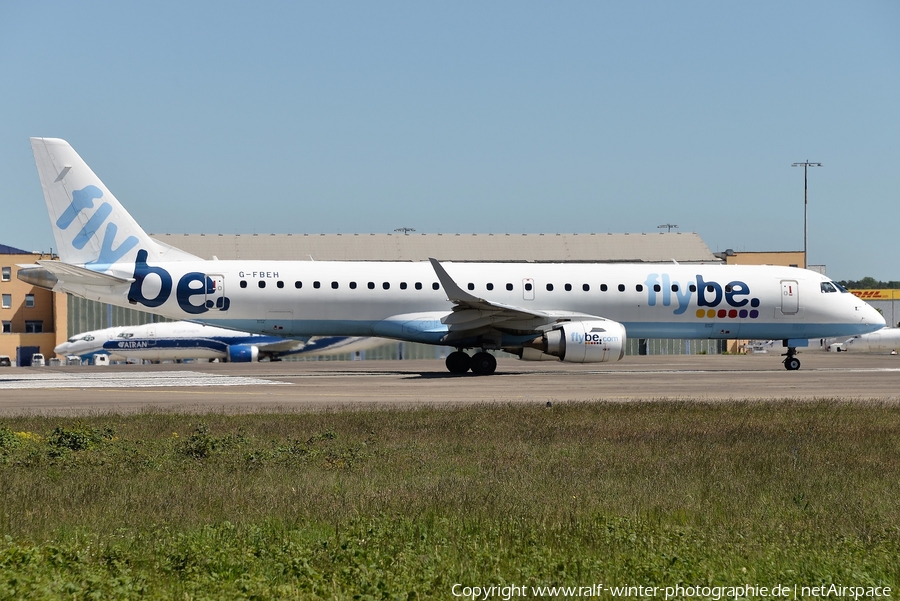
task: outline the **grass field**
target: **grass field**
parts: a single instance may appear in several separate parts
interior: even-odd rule
[[[889,586],[900,589],[900,414],[895,406],[822,401],[811,403],[680,403],[516,405],[229,416],[150,413],[134,416],[108,415],[79,420],[27,417],[0,420],[0,598],[283,599],[453,599],[454,586],[511,585],[803,585]]]

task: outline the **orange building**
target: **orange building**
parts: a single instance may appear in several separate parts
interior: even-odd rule
[[[0,244],[0,322],[3,326],[0,330],[0,356],[5,355],[15,362],[18,347],[37,348],[48,359],[54,356],[54,347],[66,339],[66,295],[45,290],[19,280],[16,276],[19,268],[17,264],[33,264],[36,260],[52,258],[47,255],[28,252]]]

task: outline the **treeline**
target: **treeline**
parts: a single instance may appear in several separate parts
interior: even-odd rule
[[[838,282],[846,288],[851,289],[900,289],[900,281],[880,281],[870,277],[865,277],[860,280],[843,280]]]

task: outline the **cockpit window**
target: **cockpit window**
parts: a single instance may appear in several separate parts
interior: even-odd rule
[[[849,293],[849,290],[848,290],[837,282],[830,282],[842,293]]]
[[[821,285],[821,291],[824,293],[832,293],[837,292],[837,289],[829,282],[822,282]]]

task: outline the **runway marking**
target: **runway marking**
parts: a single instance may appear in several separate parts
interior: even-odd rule
[[[0,377],[0,389],[24,389],[139,388],[162,387],[210,387],[264,385],[287,385],[287,383],[259,378],[210,374],[188,371],[110,373],[67,373],[49,372],[29,374],[18,374],[8,377]]]

